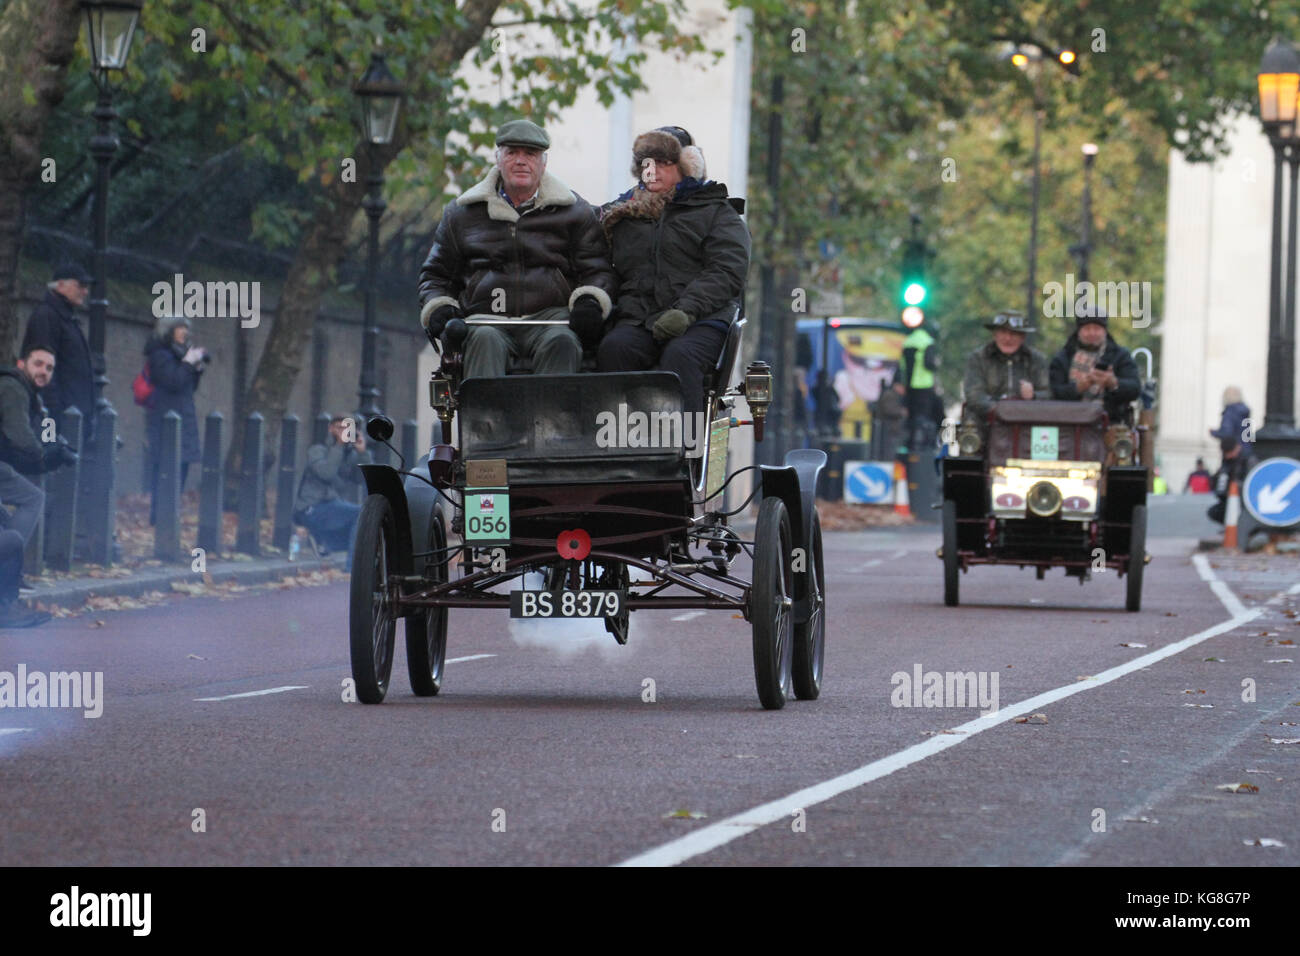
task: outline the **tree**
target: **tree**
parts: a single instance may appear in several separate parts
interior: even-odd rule
[[[10,366],[19,326],[14,302],[18,261],[31,191],[40,185],[43,171],[48,175],[41,148],[47,119],[64,96],[66,69],[73,56],[82,18],[78,0],[9,0],[0,10],[0,73],[7,79],[0,86],[0,362]]]
[[[681,0],[598,0],[585,8],[560,0],[467,0],[459,5],[448,2],[347,0],[245,7],[225,0],[180,1],[146,8],[146,30],[174,51],[171,73],[180,101],[217,92],[230,100],[232,134],[246,139],[257,154],[285,163],[315,188],[270,333],[249,388],[249,407],[260,410],[273,428],[285,410],[292,387],[308,356],[306,348],[322,296],[330,285],[364,195],[370,168],[394,166],[389,188],[408,186],[432,169],[447,169],[451,177],[482,160],[474,157],[502,118],[522,113],[542,122],[575,101],[578,91],[592,85],[607,105],[617,90],[635,89],[644,52],[614,57],[613,43],[624,38],[652,39],[665,49],[701,51],[699,40],[676,29],[673,15],[682,11]],[[380,37],[390,68],[408,87],[407,106],[392,145],[372,153],[357,138],[351,86]],[[461,68],[467,57],[474,66],[495,71],[509,88],[504,102],[490,101],[471,87]],[[242,422],[236,422],[226,469],[231,476],[238,470]],[[208,52],[188,58],[182,50],[201,25]],[[355,177],[341,175],[344,160],[355,160]]]

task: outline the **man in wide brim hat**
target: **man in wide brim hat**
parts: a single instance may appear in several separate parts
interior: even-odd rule
[[[995,403],[1004,398],[1014,398],[1026,400],[1050,398],[1051,393],[1046,356],[1026,344],[1027,333],[1035,330],[1022,313],[1010,310],[1000,312],[982,325],[993,332],[992,340],[972,352],[968,359],[964,380],[966,419],[983,423]]]

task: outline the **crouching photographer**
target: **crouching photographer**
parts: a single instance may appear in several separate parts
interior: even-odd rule
[[[48,614],[23,610],[15,604],[22,573],[22,550],[34,531],[44,507],[45,494],[24,476],[45,473],[76,462],[79,456],[65,441],[48,427],[51,423],[38,391],[50,382],[56,360],[51,348],[38,342],[27,346],[13,369],[0,369],[0,504],[13,510],[7,521],[7,527],[0,535],[0,628],[33,626],[48,620]]]

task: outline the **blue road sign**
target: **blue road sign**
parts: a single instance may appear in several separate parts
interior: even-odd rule
[[[847,461],[844,466],[844,500],[849,503],[874,504],[892,504],[894,493],[893,468],[892,463],[884,462],[869,462]]]
[[[1247,476],[1241,490],[1242,500],[1248,512],[1261,523],[1273,527],[1287,527],[1300,523],[1300,461],[1285,456],[1266,460],[1255,466]]]

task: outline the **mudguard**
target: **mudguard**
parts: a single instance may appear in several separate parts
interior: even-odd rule
[[[388,499],[394,515],[397,540],[396,545],[399,574],[408,575],[413,573],[412,527],[406,492],[402,483],[402,477],[397,470],[387,464],[359,464],[365,481],[368,493],[381,495]]]
[[[808,536],[811,529],[818,475],[827,462],[826,453],[819,449],[796,449],[787,453],[784,466],[760,466],[760,480],[763,497],[774,496],[780,497],[785,503],[790,516],[792,536],[800,548],[808,546]]]
[[[423,551],[428,547],[430,522],[441,512],[445,528],[450,516],[445,512],[446,507],[437,491],[427,483],[417,478],[404,476],[404,490],[409,513],[411,541],[416,544],[413,551]],[[420,474],[428,474],[428,453],[407,469]],[[414,561],[414,573],[427,574],[426,562],[422,559]]]

